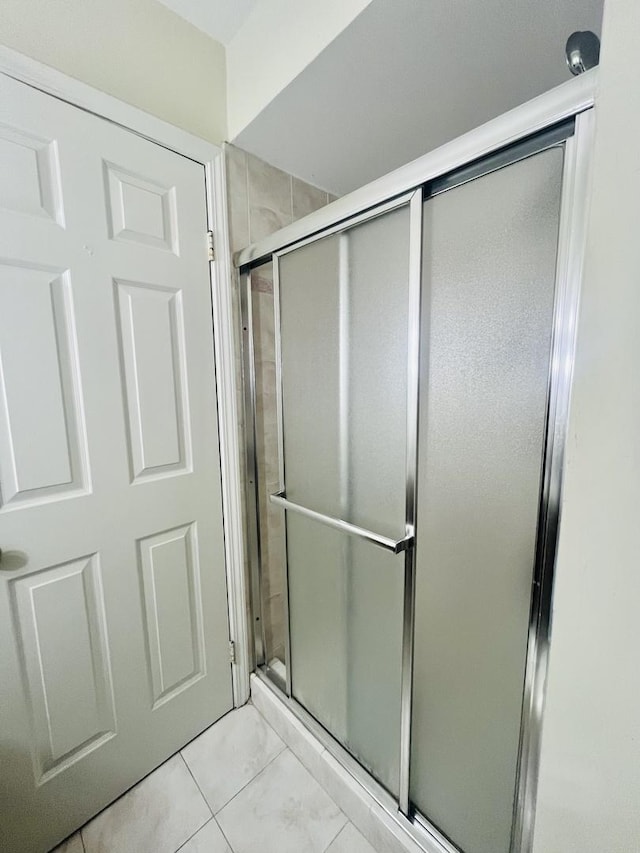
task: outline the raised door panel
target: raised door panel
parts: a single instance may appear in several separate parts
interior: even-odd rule
[[[104,165],[109,233],[112,239],[131,242],[176,253],[178,252],[177,231],[176,189],[106,161]]]
[[[31,743],[36,785],[44,783],[115,735],[115,714],[100,571],[99,556],[94,554],[22,577],[12,582],[15,623],[26,702],[30,715],[33,735]]]
[[[0,207],[12,212],[52,220],[60,225],[64,225],[57,146],[55,142],[0,123]]]
[[[201,607],[200,577],[196,525],[192,524],[159,533],[139,541],[139,565],[141,576],[145,615],[148,659],[153,703],[154,707],[165,702],[184,690],[205,674],[204,640]]]
[[[129,450],[132,482],[191,470],[191,443],[188,412],[182,296],[180,291],[137,282],[117,281],[115,287],[120,339],[120,358],[128,421]]]
[[[68,272],[55,271],[0,262],[0,442],[0,471],[2,484],[0,510],[77,494],[87,489],[87,461],[70,279]]]

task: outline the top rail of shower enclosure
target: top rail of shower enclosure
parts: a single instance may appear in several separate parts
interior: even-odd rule
[[[236,268],[257,265],[289,246],[368,210],[475,161],[562,121],[572,118],[594,105],[598,69],[594,68],[527,102],[421,157],[358,189],[234,254],[233,261]]]
[[[540,547],[542,565],[540,581],[534,587],[523,711],[523,726],[511,851],[525,853],[531,850],[541,731],[541,711],[549,640],[552,580],[558,528],[561,485],[571,374],[575,327],[583,251],[589,151],[592,131],[591,115],[582,122],[576,118],[594,105],[598,69],[591,70],[360,189],[235,254],[234,263],[241,270],[247,290],[251,287],[247,277],[251,269],[303,244],[347,228],[410,200],[406,197],[426,185],[428,195],[439,190],[432,183],[505,149],[510,149],[563,123],[577,123],[564,173],[556,281],[559,294],[555,310],[549,400],[547,446],[545,454],[543,492],[544,526]],[[440,850],[456,850],[428,821],[408,808],[407,767],[399,801],[400,811],[391,815],[404,827],[411,816]],[[410,647],[405,634],[410,626],[405,625],[404,654]],[[290,667],[287,667],[288,691],[290,696]],[[407,707],[407,696],[403,695],[403,712]],[[251,391],[250,409],[256,405]],[[411,547],[404,553],[411,557]]]

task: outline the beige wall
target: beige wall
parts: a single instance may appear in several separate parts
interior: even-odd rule
[[[332,41],[336,38],[372,0],[270,0],[257,3],[248,18],[227,48],[228,95],[229,99],[228,121],[229,139],[234,139],[281,90],[287,85]]]
[[[226,138],[226,79],[224,47],[154,0],[0,0],[0,43],[215,143],[219,143]]]
[[[640,65],[637,61],[640,8],[639,0],[606,0],[597,110],[596,145],[586,261],[580,317],[553,616],[551,650],[534,849],[535,853],[632,853],[640,850]]]

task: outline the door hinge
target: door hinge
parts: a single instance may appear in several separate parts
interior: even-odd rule
[[[236,656],[235,645],[234,641],[229,641],[229,659],[231,664],[235,664],[236,662]]]
[[[208,259],[210,261],[215,261],[214,246],[214,236],[213,231],[209,230],[207,233],[207,237]]]

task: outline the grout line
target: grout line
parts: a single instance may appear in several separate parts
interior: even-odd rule
[[[294,215],[293,192],[293,176],[289,174],[290,192],[290,208],[291,216],[290,223],[293,223],[294,219]]]
[[[185,845],[189,843],[201,830],[211,822],[215,820],[213,814],[212,814],[210,818],[203,824],[194,831],[180,846],[180,847],[176,849],[175,853],[178,853],[178,851],[182,850]]]
[[[182,754],[182,751],[179,752],[180,756],[184,763],[187,769],[189,774],[194,782],[198,791],[203,799],[212,817],[214,816],[213,810],[209,804],[207,799],[199,785],[188,763]],[[208,821],[204,822],[208,824]]]
[[[230,849],[234,853],[234,849],[224,832],[217,817],[234,799],[263,774],[276,759],[288,751],[294,757],[334,804],[344,818],[344,822],[323,850],[322,853],[325,853],[337,838],[345,829],[351,821],[342,809],[338,805],[328,792],[322,787],[318,781],[286,744],[284,744],[284,747],[248,782],[215,814],[213,818],[220,829]]]
[[[220,814],[224,808],[225,808],[241,793],[250,785],[281,755],[289,748],[283,742],[283,748],[278,751],[261,770],[257,773],[246,783],[216,812],[214,816]]]
[[[343,814],[345,818],[345,822],[335,835],[330,841],[321,853],[325,853],[334,842],[342,833],[346,828],[350,822],[349,818],[348,818],[344,812],[340,809],[341,814]]]
[[[80,840],[83,853],[86,853],[86,848],[84,842],[84,840],[82,834],[82,826],[78,831],[78,833]]]
[[[232,852],[233,853],[235,853],[234,849],[229,839],[224,832],[219,822],[216,819],[214,815],[213,819],[218,827],[229,848]]]
[[[260,713],[257,708],[253,706],[262,720],[277,738],[280,741],[281,747],[275,755],[268,761],[266,765],[247,782],[227,801],[215,812],[209,803],[186,759],[183,755],[181,750],[179,753],[200,793],[204,800],[213,818],[218,814],[255,779],[281,754],[288,749],[287,745],[264,717]],[[230,715],[240,709],[232,709],[229,713]],[[251,703],[249,699],[247,704]]]

